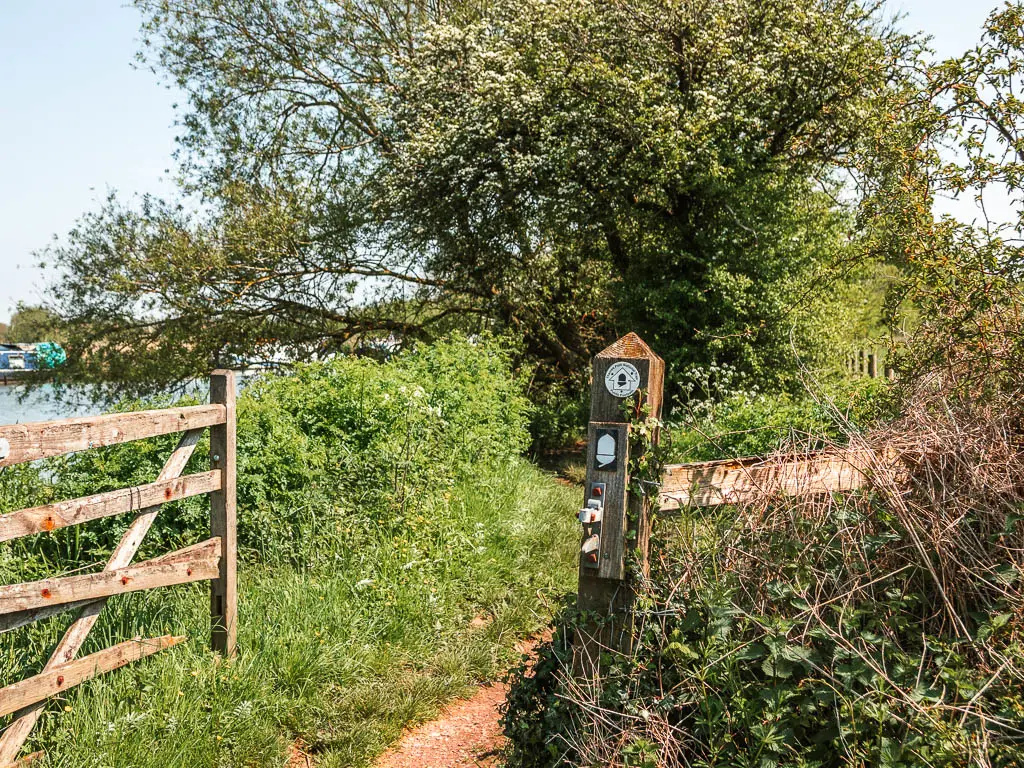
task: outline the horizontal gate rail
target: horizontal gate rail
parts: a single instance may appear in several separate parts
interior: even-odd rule
[[[136,591],[213,579],[218,575],[221,552],[221,539],[210,539],[204,542],[125,568],[4,586],[0,586],[0,614],[28,611],[46,606],[93,600]]]
[[[185,637],[164,636],[148,640],[131,640],[81,658],[28,678],[0,690],[0,716],[9,715],[23,708],[47,699],[98,675],[121,667],[184,641]]]
[[[80,524],[93,520],[141,510],[150,507],[199,495],[204,495],[221,489],[221,472],[209,471],[76,499],[0,515],[0,542]]]
[[[236,544],[235,379],[232,371],[215,371],[211,378],[211,404],[6,426],[0,426],[0,468],[65,454],[169,434],[184,433],[154,482],[0,515],[0,543],[126,513],[136,514],[101,572],[53,578],[19,584],[0,585],[0,633],[73,609],[79,611],[40,673],[0,689],[0,716],[14,714],[14,719],[0,735],[0,767],[13,763],[41,714],[48,698],[91,678],[178,644],[186,638],[165,636],[149,640],[130,640],[82,658],[76,658],[110,596],[137,591],[200,581],[211,581],[211,646],[229,656],[235,653],[237,595],[235,586]],[[210,539],[140,563],[131,563],[164,503],[202,495],[211,497]],[[207,427],[210,431],[210,471],[181,476]]]
[[[6,447],[6,451],[0,449],[0,468],[70,453],[222,424],[226,421],[225,406],[217,404],[205,405],[117,414],[14,425],[0,426],[0,448]]]
[[[876,454],[867,450],[848,449],[822,452],[790,459],[753,457],[665,466],[657,505],[660,511],[665,512],[691,507],[703,507],[747,502],[760,497],[774,495],[797,496],[808,494],[851,491],[865,486],[878,459]]]
[[[64,612],[82,610],[88,606],[97,605],[97,600],[83,600],[76,602],[54,605],[50,605],[36,609],[4,614],[0,614],[0,634],[12,631],[26,625],[34,623]]]

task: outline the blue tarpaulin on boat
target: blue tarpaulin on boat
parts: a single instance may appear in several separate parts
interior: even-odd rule
[[[42,342],[36,345],[36,353],[38,365],[40,369],[53,369],[58,367],[68,360],[66,353],[60,345],[54,342]]]

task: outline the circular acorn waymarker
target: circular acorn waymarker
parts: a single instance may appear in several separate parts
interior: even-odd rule
[[[605,387],[614,397],[623,398],[630,396],[638,389],[640,382],[640,375],[638,370],[632,363],[620,361],[613,364],[609,367],[605,375]]]

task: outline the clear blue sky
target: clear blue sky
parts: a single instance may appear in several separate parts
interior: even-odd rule
[[[47,245],[53,235],[66,233],[82,213],[96,207],[111,188],[126,192],[169,192],[167,169],[173,170],[175,103],[181,95],[167,90],[152,73],[131,67],[138,46],[140,13],[120,0],[3,0],[0,4],[0,320],[8,319],[16,301],[39,302],[45,283],[31,252]]]
[[[54,235],[65,234],[83,212],[95,208],[108,192],[166,194],[172,189],[175,105],[182,94],[169,90],[150,72],[131,67],[138,44],[139,13],[121,0],[0,0],[0,320],[8,319],[17,301],[39,302],[45,289],[45,276],[35,265],[34,251],[47,245]],[[906,13],[905,27],[931,34],[940,55],[954,55],[975,42],[982,22],[998,0],[889,0],[892,12]]]

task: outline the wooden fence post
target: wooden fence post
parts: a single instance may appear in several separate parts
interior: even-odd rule
[[[580,514],[584,529],[579,568],[578,609],[597,613],[603,619],[581,630],[578,648],[592,663],[601,647],[628,648],[632,624],[623,616],[633,602],[626,562],[627,552],[638,550],[643,569],[647,567],[650,505],[649,498],[629,492],[629,416],[624,413],[623,404],[638,392],[642,394],[653,418],[660,418],[664,377],[664,362],[634,333],[629,333],[594,357],[584,507]],[[656,500],[656,489],[651,490]]]
[[[211,536],[221,538],[221,556],[218,577],[211,581],[211,643],[213,649],[230,657],[235,654],[237,629],[237,595],[236,574],[237,552],[236,517],[236,420],[235,406],[236,394],[235,373],[229,370],[215,370],[211,376],[211,403],[225,405],[225,423],[211,427],[210,442],[211,468],[222,472],[221,488],[211,494]]]

